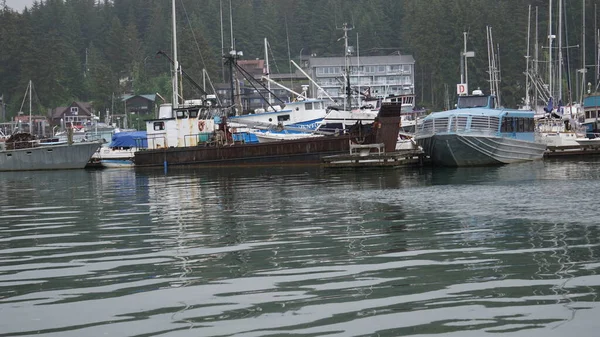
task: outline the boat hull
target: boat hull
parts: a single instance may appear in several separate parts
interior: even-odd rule
[[[171,165],[233,166],[254,165],[289,164],[299,163],[304,164],[319,164],[324,156],[346,153],[349,151],[349,135],[322,137],[294,140],[285,140],[267,143],[239,144],[220,146],[208,146],[178,147],[146,150],[136,152],[134,161],[136,167],[145,167]]]
[[[420,137],[416,139],[418,145],[422,147],[425,153],[429,155],[434,165],[447,166],[474,166],[497,165],[536,160],[542,159],[547,146],[542,143],[520,140],[504,137],[485,135],[436,134],[426,137]]]
[[[99,142],[86,142],[70,144],[43,146],[30,148],[0,151],[0,171],[21,171],[44,170],[79,169],[84,168],[92,156],[101,145]]]
[[[132,159],[104,159],[100,161],[100,165],[105,168],[130,168],[134,167],[134,163]]]

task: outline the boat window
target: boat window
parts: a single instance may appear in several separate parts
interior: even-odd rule
[[[483,107],[487,107],[488,105],[488,96],[461,96],[460,98],[459,96],[457,107],[460,108],[468,108]]]
[[[525,130],[525,119],[523,118],[517,118],[517,132],[524,132]]]
[[[501,128],[501,132],[505,132],[509,133],[514,132],[515,129],[514,126],[513,118],[511,117],[503,117],[502,120]]]
[[[278,122],[289,121],[290,119],[290,115],[279,115],[281,116],[277,116],[277,120]]]
[[[185,118],[187,114],[185,113],[188,111],[184,110],[176,110],[176,118]]]
[[[504,117],[502,120],[501,132],[509,133],[516,132],[533,132],[535,127],[535,122],[534,124],[533,118],[513,117]]]
[[[525,132],[534,132],[535,128],[535,123],[533,118],[526,118],[526,128]]]
[[[197,118],[198,114],[198,110],[200,109],[191,109],[187,112],[189,113],[189,117],[192,118]]]
[[[305,110],[312,110],[313,108],[313,107],[312,103],[305,103]]]
[[[153,126],[155,131],[160,131],[165,129],[165,125],[164,122],[154,122],[154,125]]]

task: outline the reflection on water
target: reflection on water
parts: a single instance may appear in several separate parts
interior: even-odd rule
[[[587,198],[600,188],[598,160],[564,162],[548,161],[498,167],[340,172],[313,168],[194,169],[158,170],[121,170],[9,173],[0,175],[0,297],[0,336],[27,335],[86,336],[116,335],[207,336],[372,336],[426,335],[477,336],[488,333],[518,336],[594,336],[597,329],[600,258],[600,238],[595,201]]]

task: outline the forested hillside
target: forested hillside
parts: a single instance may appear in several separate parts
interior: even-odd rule
[[[398,50],[405,54],[412,54],[416,60],[416,91],[418,103],[435,108],[443,108],[446,92],[452,97],[460,77],[459,56],[463,48],[463,31],[468,31],[467,49],[477,54],[468,63],[470,88],[488,89],[486,26],[492,26],[495,45],[499,51],[502,79],[501,88],[504,105],[516,107],[524,96],[528,22],[528,7],[532,4],[531,49],[533,54],[536,7],[539,14],[540,59],[546,52],[549,14],[547,0],[351,0],[176,0],[179,58],[186,72],[201,82],[201,69],[206,68],[213,83],[222,81],[221,41],[223,37],[226,53],[231,45],[231,25],[237,50],[244,51],[243,59],[264,58],[263,39],[267,38],[271,47],[270,63],[273,73],[290,71],[289,58],[298,61],[300,55],[343,56],[343,41],[337,40],[344,34],[339,29],[345,21],[354,28],[350,33],[352,44],[357,45],[360,55],[384,55]],[[34,108],[40,111],[76,100],[93,101],[96,109],[110,108],[113,95],[120,95],[127,90],[119,80],[129,77],[135,93],[159,93],[164,97],[170,97],[170,62],[165,58],[155,56],[160,49],[171,55],[171,0],[44,0],[20,14],[3,5],[0,14],[0,93],[4,97],[9,117],[19,110],[29,80],[33,80],[35,91]],[[583,1],[569,1],[564,12],[566,46],[576,46],[565,48],[566,63],[572,69],[581,68],[582,10]],[[587,48],[587,63],[594,63],[595,4],[589,0],[586,4]],[[594,72],[590,69],[587,80],[593,81]]]

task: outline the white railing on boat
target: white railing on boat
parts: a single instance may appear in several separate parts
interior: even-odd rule
[[[498,117],[492,116],[471,116],[469,124],[469,116],[465,115],[452,115],[454,116],[424,120],[422,124],[419,127],[417,133],[422,136],[432,135],[438,133],[472,134],[493,135],[498,133],[500,120]]]

